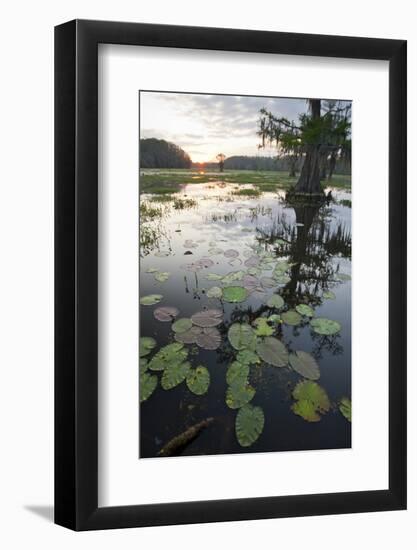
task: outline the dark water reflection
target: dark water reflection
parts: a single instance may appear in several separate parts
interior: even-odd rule
[[[180,317],[188,317],[206,307],[224,309],[224,324],[218,327],[222,334],[222,345],[217,351],[207,351],[192,345],[191,364],[204,364],[210,370],[211,382],[208,393],[202,397],[192,394],[184,383],[169,391],[164,391],[159,385],[151,397],[140,406],[140,457],[154,457],[166,442],[192,425],[208,417],[214,417],[214,422],[183,450],[182,454],[187,455],[344,448],[351,446],[351,426],[335,406],[316,423],[308,423],[291,411],[291,392],[301,377],[289,368],[278,368],[266,365],[251,366],[250,383],[257,391],[252,403],[264,408],[265,426],[262,435],[251,447],[241,448],[237,442],[234,429],[236,412],[225,405],[226,371],[236,353],[227,341],[227,330],[232,322],[251,322],[264,313],[274,313],[265,303],[268,297],[278,290],[290,308],[302,302],[311,304],[317,316],[339,321],[343,329],[336,336],[321,336],[314,333],[306,322],[297,327],[280,324],[275,335],[283,340],[290,351],[302,350],[313,354],[320,367],[320,384],[326,391],[332,403],[351,395],[351,282],[338,280],[338,273],[351,274],[351,212],[349,206],[349,194],[332,189],[333,201],[320,206],[287,204],[284,192],[264,193],[258,197],[233,196],[235,185],[213,184],[192,184],[184,187],[179,198],[195,199],[183,208],[171,202],[154,202],[150,195],[142,195],[141,203],[158,209],[157,213],[141,219],[140,295],[161,294],[165,297],[158,305],[175,306],[180,310]],[[253,293],[244,303],[232,304],[207,298],[206,290],[219,284],[203,278],[209,271],[222,275],[245,268],[241,263],[246,259],[244,252],[254,243],[273,253],[277,259],[286,259],[292,263],[289,282],[262,293]],[[153,316],[154,307],[141,306],[140,317],[141,335],[154,337],[158,343],[157,349],[173,341],[172,324],[156,321]],[[186,271],[180,267],[203,257],[210,257],[216,265],[195,273]],[[230,264],[223,255],[210,256],[208,250],[214,247],[239,250],[239,257]],[[172,273],[168,281],[159,284],[147,270],[151,267]],[[329,289],[336,295],[335,299],[323,299],[322,294]],[[186,239],[198,243],[197,248],[184,248]],[[162,252],[169,252],[169,256],[154,256]]]

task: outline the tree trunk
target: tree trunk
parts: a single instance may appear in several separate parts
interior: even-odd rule
[[[306,154],[299,179],[294,189],[294,193],[317,195],[323,195],[323,191],[320,184],[321,166],[320,144],[312,144],[307,147]],[[321,106],[321,100],[317,99],[311,99],[310,102],[311,117],[314,119],[320,118]]]
[[[296,177],[296,165],[297,159],[295,158],[290,158],[289,162],[290,164],[289,178],[290,177]]]
[[[332,152],[331,157],[330,155],[329,166],[328,176],[327,179],[329,180],[332,178],[336,164],[336,157],[335,153]]]

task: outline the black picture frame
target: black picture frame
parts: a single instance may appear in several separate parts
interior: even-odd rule
[[[406,41],[396,40],[226,29],[173,26],[98,21],[74,20],[55,27],[55,523],[74,530],[86,530],[317,515],[406,509],[406,112]],[[98,313],[98,130],[98,43],[165,47],[378,60],[389,61],[389,476],[389,489],[383,490],[174,503],[110,507],[98,507]]]

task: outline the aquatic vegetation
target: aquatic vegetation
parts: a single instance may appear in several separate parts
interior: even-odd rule
[[[305,304],[298,304],[295,308],[295,309],[300,315],[308,317],[313,317],[314,315],[314,310],[309,305]]]
[[[246,348],[240,351],[239,351],[237,355],[236,356],[236,360],[240,363],[247,365],[256,364],[260,363],[260,359],[258,355],[253,350]]]
[[[150,295],[144,296],[140,298],[140,304],[143,305],[147,306],[154,305],[160,302],[163,298],[163,296],[159,294],[152,294]]]
[[[331,291],[325,291],[322,296],[323,296],[324,299],[335,299],[336,297],[336,295]]]
[[[158,383],[158,377],[147,372],[144,372],[140,374],[139,384],[140,398],[141,403],[147,400],[152,394],[156,388]]]
[[[274,294],[268,298],[267,303],[268,307],[273,308],[280,309],[284,306],[284,302],[283,298],[279,295],[278,294]]]
[[[236,416],[235,427],[236,436],[239,443],[242,447],[248,447],[255,443],[263,431],[265,420],[263,411],[261,407],[252,405],[248,403],[240,408]]]
[[[274,337],[266,337],[257,341],[256,347],[256,351],[260,358],[265,362],[276,367],[284,367],[288,365],[288,352],[285,346],[281,341]]]
[[[274,278],[270,277],[261,277],[260,282],[263,288],[268,289],[269,289],[273,288],[277,286],[277,282]]]
[[[238,384],[241,385],[245,385],[248,383],[249,369],[249,365],[241,363],[238,361],[234,361],[228,368],[226,375],[226,381],[228,385]]]
[[[197,205],[197,201],[195,199],[191,198],[182,198],[176,197],[174,200],[173,205],[174,209],[179,210],[181,210],[194,207]]]
[[[155,318],[159,321],[164,322],[169,322],[175,319],[179,313],[178,309],[174,307],[169,307],[165,306],[163,307],[159,307],[154,310],[153,314]]]
[[[230,285],[234,282],[241,281],[245,274],[245,272],[240,270],[241,271],[237,271],[231,272],[226,275],[222,277],[222,283],[226,285]]]
[[[267,319],[261,317],[256,319],[253,323],[253,324],[256,328],[255,327],[255,332],[256,336],[263,337],[270,336],[274,333],[274,329],[269,325]]]
[[[187,358],[188,354],[188,350],[184,348],[184,343],[174,342],[163,347],[156,353],[148,364],[148,369],[156,371],[162,371],[166,369],[169,365],[173,365],[181,363]]]
[[[140,207],[139,211],[140,217],[142,223],[149,221],[162,217],[164,211],[162,207],[155,207],[151,205],[145,201],[140,201]]]
[[[170,273],[168,272],[159,272],[159,271],[154,274],[155,281],[156,280],[162,283],[167,281],[169,279],[170,275]]]
[[[292,395],[296,402],[291,406],[294,413],[300,416],[305,420],[309,422],[317,422],[321,420],[321,416],[329,411],[330,407],[330,402],[325,390],[315,382],[309,381],[304,381],[297,384],[294,389]]]
[[[237,250],[233,249],[229,249],[224,252],[224,256],[227,258],[236,258],[239,256],[239,252]]]
[[[228,338],[230,343],[235,350],[240,351],[245,349],[249,349],[254,350],[256,345],[256,336],[255,332],[250,325],[243,323],[235,323],[230,326],[228,332]]]
[[[336,321],[331,320],[323,318],[318,318],[311,320],[310,325],[315,333],[322,335],[332,335],[338,333],[341,329],[341,325]]]
[[[150,337],[140,337],[139,342],[139,355],[141,358],[146,356],[155,348],[156,344],[157,344],[155,339]]]
[[[216,298],[218,299],[222,297],[222,292],[223,292],[221,288],[216,286],[212,286],[206,293],[207,297],[210,298]]]
[[[301,316],[297,311],[293,310],[289,310],[281,314],[281,318],[284,323],[288,325],[295,326],[299,325],[302,321],[302,317]]]
[[[201,327],[193,326],[188,330],[183,332],[175,332],[174,337],[175,340],[180,343],[187,344],[196,344],[197,337],[202,331]]]
[[[289,363],[292,368],[299,374],[305,378],[312,380],[316,380],[320,378],[320,372],[319,367],[316,361],[312,355],[306,352],[302,351],[296,351],[289,355]]]
[[[207,309],[209,310],[204,310],[196,313],[191,316],[191,321],[192,319],[193,324],[203,328],[214,327],[222,324],[223,320],[223,313],[221,310],[213,309]]]
[[[161,387],[165,390],[171,389],[175,387],[185,380],[189,373],[192,365],[188,362],[174,362],[167,365],[163,372],[161,380]]]
[[[341,281],[347,281],[351,280],[351,276],[348,274],[342,273],[338,273],[336,276],[337,279]]]
[[[248,296],[248,292],[246,288],[239,286],[230,286],[224,288],[222,293],[223,299],[227,302],[235,303],[239,303],[245,301]]]
[[[199,365],[195,369],[191,369],[188,373],[186,377],[186,384],[189,390],[193,393],[197,395],[202,395],[207,393],[210,383],[210,375],[209,371],[206,367]]]
[[[343,416],[350,422],[351,422],[351,400],[345,397],[340,400],[339,407],[339,409]]]
[[[233,409],[237,409],[250,402],[253,398],[256,392],[254,388],[249,384],[232,383],[232,385],[228,386],[226,394],[226,403],[229,408]]]
[[[213,327],[206,328],[202,328],[200,333],[196,335],[195,343],[200,347],[207,350],[216,350],[220,346],[221,342],[221,337],[220,333],[217,328]]]
[[[206,280],[213,281],[217,281],[222,280],[223,277],[224,276],[213,273],[209,273],[204,276],[204,277]]]
[[[258,197],[261,195],[261,191],[258,189],[248,188],[244,188],[232,192],[233,195],[241,196]]]
[[[188,318],[180,318],[174,322],[172,326],[172,330],[177,333],[183,333],[191,329],[192,327],[192,320]]]

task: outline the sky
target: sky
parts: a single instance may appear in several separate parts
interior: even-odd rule
[[[260,108],[264,107],[278,117],[284,116],[290,120],[298,120],[299,114],[307,110],[306,99],[271,98],[240,96],[172,93],[168,92],[140,92],[140,126],[141,138],[157,138],[172,142],[184,149],[190,156],[193,162],[206,162],[214,160],[218,153],[223,153],[228,157],[236,155],[254,155],[271,156],[277,153],[273,149],[258,150],[259,138],[256,134]]]

